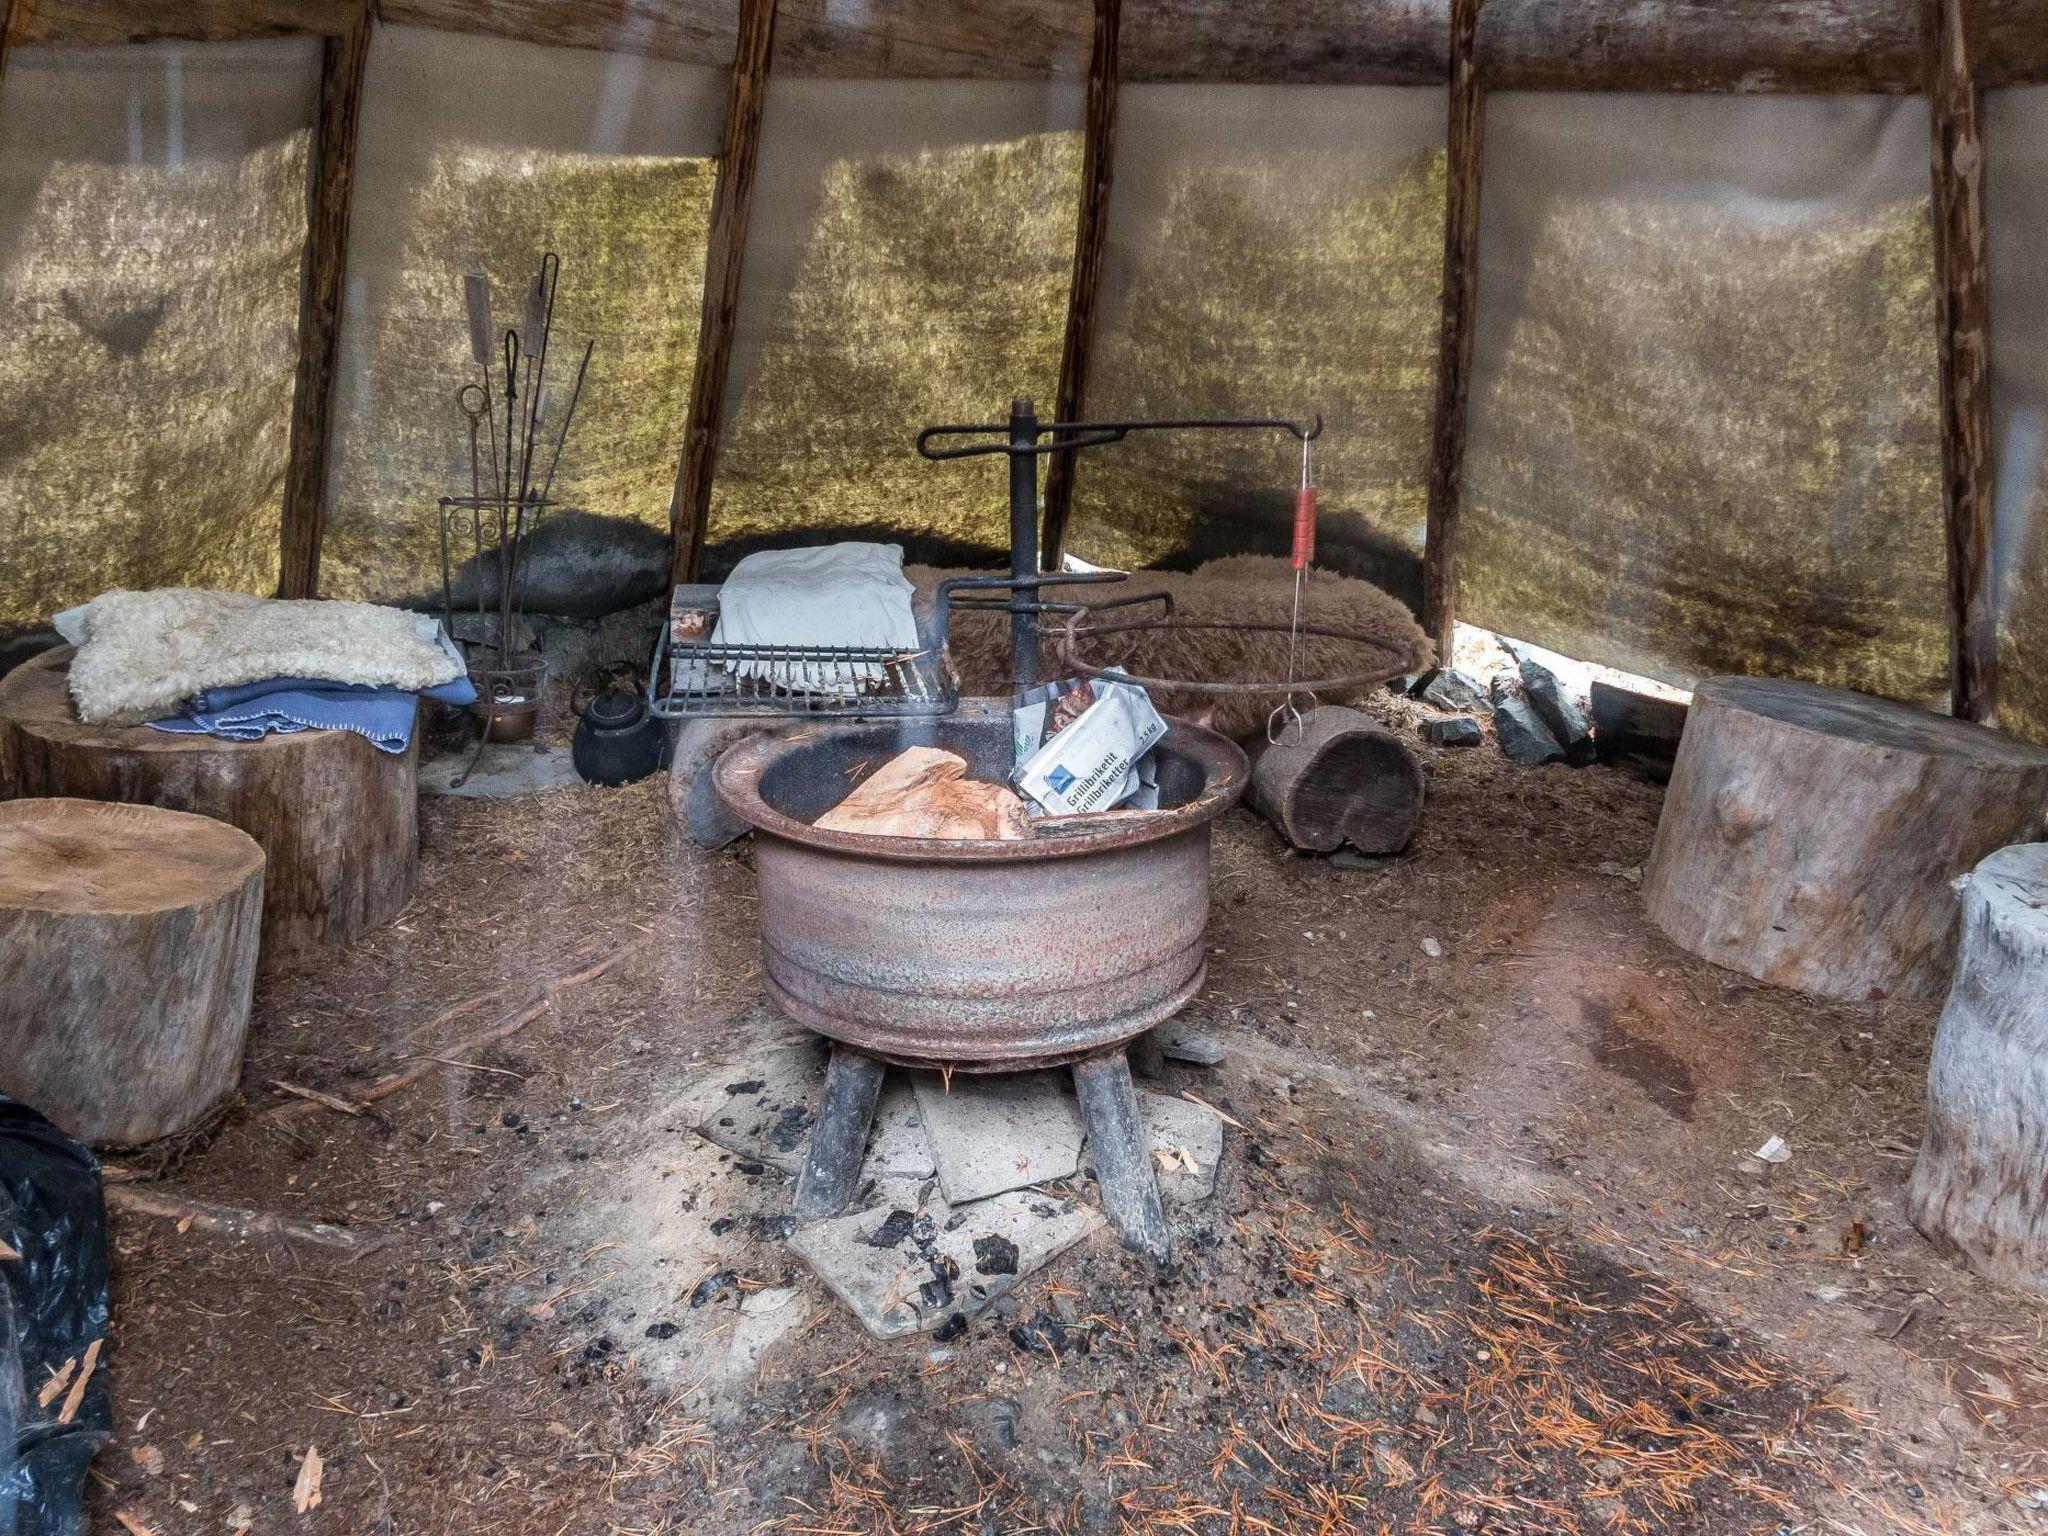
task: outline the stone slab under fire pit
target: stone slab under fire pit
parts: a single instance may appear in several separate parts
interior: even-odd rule
[[[938,1073],[919,1072],[912,1078],[943,1191],[949,1202],[959,1205],[1011,1190],[1071,1176],[1079,1167],[1084,1131],[1080,1111],[1064,1072],[1038,1071],[990,1076],[954,1074],[949,1085]]]
[[[1009,1191],[955,1210],[934,1196],[917,1212],[915,1187],[896,1185],[910,1204],[891,1203],[798,1228],[788,1244],[876,1338],[889,1339],[944,1327],[953,1316],[971,1317],[1103,1223],[1092,1209],[1036,1192]]]

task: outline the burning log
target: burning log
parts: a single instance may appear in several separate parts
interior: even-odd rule
[[[1308,711],[1298,738],[1261,747],[1255,758],[1245,799],[1299,849],[1330,854],[1347,842],[1363,854],[1392,854],[1406,846],[1419,823],[1424,797],[1423,775],[1414,754],[1400,738],[1360,712],[1335,705]]]

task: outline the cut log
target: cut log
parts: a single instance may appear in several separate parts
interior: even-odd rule
[[[697,847],[719,849],[745,835],[751,827],[719,802],[713,784],[712,767],[727,749],[765,729],[760,720],[741,718],[700,718],[681,721],[671,759],[669,790],[671,813]]]
[[[1684,702],[1636,691],[1601,681],[1591,683],[1590,696],[1595,740],[1600,760],[1628,766],[1659,783],[1668,783],[1689,710]]]
[[[1328,705],[1307,712],[1299,739],[1258,748],[1245,799],[1297,848],[1327,854],[1348,843],[1363,854],[1393,854],[1407,845],[1419,823],[1424,797],[1423,775],[1415,755],[1401,739],[1357,710]]]
[[[251,837],[210,817],[68,798],[0,803],[0,1089],[40,1110],[67,1132],[94,1145],[132,1145],[186,1129],[211,1111],[237,1082],[254,981],[262,911],[264,855]]]
[[[1769,982],[1841,999],[1940,998],[1951,975],[1958,907],[1950,882],[2000,846],[2039,839],[2048,795],[2048,753],[1990,729],[1844,690],[1775,680],[1721,676],[1697,688],[1643,882],[1646,910],[1671,939],[1694,954]]]
[[[2048,861],[2048,843],[2004,848],[1982,861],[1959,885],[1962,930],[1956,978],[1936,1031],[1930,1068],[1926,1121],[1921,1149],[1908,1190],[1908,1215],[1930,1240],[1971,1269],[1995,1281],[2048,1295],[2048,1070]]]
[[[246,742],[164,733],[145,727],[91,727],[77,720],[65,686],[72,649],[67,646],[31,661],[0,680],[0,797],[65,797],[144,804],[205,815],[238,827],[256,839],[267,857],[262,967],[266,972],[287,968],[390,922],[411,898],[417,863],[417,731],[405,754],[385,754],[351,731],[310,731]]]

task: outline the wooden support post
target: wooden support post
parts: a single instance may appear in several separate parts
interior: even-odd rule
[[[1098,288],[1106,237],[1113,168],[1118,85],[1119,0],[1095,0],[1088,79],[1081,182],[1074,260],[1053,421],[1077,420],[1082,410],[1095,325]],[[1045,486],[1040,561],[1042,569],[1058,569],[1071,500],[1075,469],[1074,454],[1050,455]]]
[[[805,1157],[797,1179],[792,1204],[793,1217],[802,1224],[839,1215],[856,1193],[875,1108],[885,1075],[884,1063],[843,1045],[834,1045]]]
[[[1452,0],[1446,183],[1446,229],[1441,300],[1440,349],[1424,553],[1422,626],[1446,663],[1450,657],[1457,606],[1457,541],[1476,293],[1482,169],[1484,98],[1475,71],[1475,39],[1481,0]]]
[[[1989,315],[1981,94],[1969,60],[1968,0],[1935,0],[1935,45],[1929,92],[1932,133],[1932,179],[1940,365],[1941,444],[1951,638],[1951,712],[1960,718],[1995,724],[1997,643],[1993,559],[1993,490],[1990,460],[1991,410],[1988,376]]]
[[[5,74],[7,59],[17,27],[24,18],[21,14],[23,8],[21,0],[0,0],[0,93],[4,93]]]
[[[695,581],[701,562],[731,352],[776,18],[776,0],[741,0],[738,39],[729,81],[718,168],[709,225],[701,316],[690,402],[671,515],[674,578],[679,582]]]
[[[356,23],[348,32],[325,40],[299,328],[299,347],[282,515],[279,597],[294,599],[317,596],[339,327],[343,302],[357,134],[372,21],[370,0],[365,0]]]

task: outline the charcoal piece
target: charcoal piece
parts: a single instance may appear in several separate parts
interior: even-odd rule
[[[1010,1340],[1018,1349],[1037,1354],[1055,1355],[1064,1349],[1067,1343],[1067,1329],[1060,1321],[1042,1308],[1030,1319],[1014,1325],[1009,1331]]]
[[[933,1332],[932,1337],[936,1343],[947,1343],[965,1333],[968,1325],[965,1315],[959,1312],[954,1312]]]
[[[899,1208],[892,1210],[873,1234],[866,1239],[869,1245],[878,1248],[894,1248],[903,1242],[911,1233],[916,1217],[913,1212]]]
[[[688,1304],[693,1309],[700,1308],[726,1291],[737,1288],[738,1278],[734,1271],[719,1271],[699,1282],[690,1295]]]
[[[1017,1273],[1019,1256],[1016,1244],[999,1233],[976,1237],[974,1242],[975,1266],[978,1273],[985,1275],[1013,1275]]]

